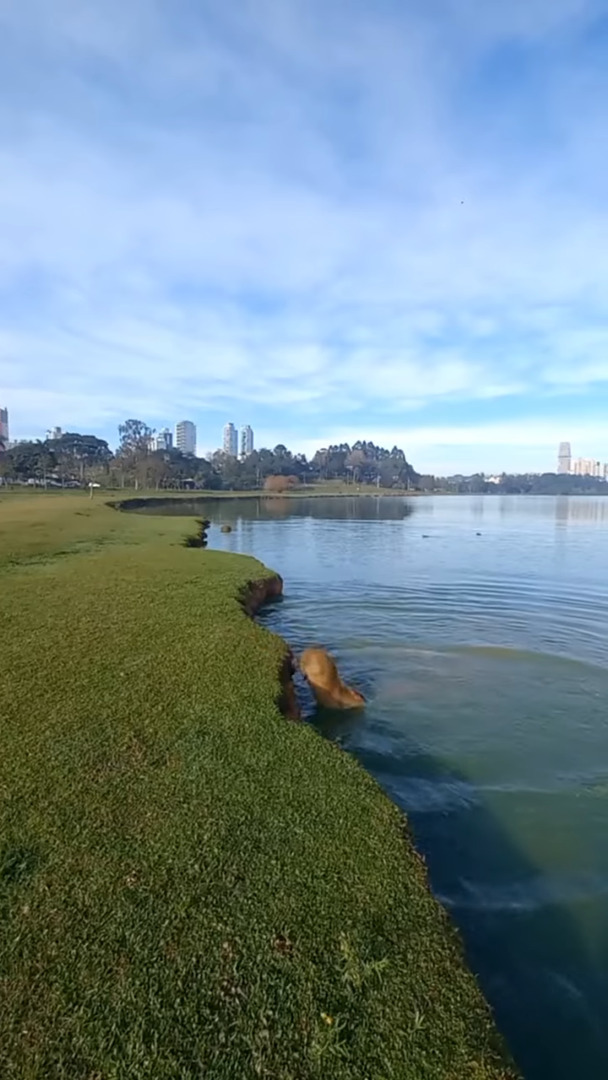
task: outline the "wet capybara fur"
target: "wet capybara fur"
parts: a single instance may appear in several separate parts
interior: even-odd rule
[[[360,692],[346,685],[340,678],[335,661],[324,648],[312,647],[305,650],[300,657],[299,666],[301,671],[308,681],[319,704],[328,708],[338,709],[359,708],[365,704],[365,698]]]

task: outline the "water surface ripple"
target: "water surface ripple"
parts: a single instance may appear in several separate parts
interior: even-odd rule
[[[357,756],[407,814],[417,842],[428,862],[433,888],[463,931],[468,956],[525,1076],[532,1080],[604,1080],[608,1075],[608,526],[608,498],[487,498],[242,500],[206,507],[214,522],[231,521],[235,530],[225,537],[212,530],[213,542],[224,549],[251,553],[284,575],[285,599],[265,612],[264,621],[298,649],[317,641],[332,648],[343,671],[368,696],[368,708],[358,715],[317,713],[303,687],[303,699],[312,723]]]

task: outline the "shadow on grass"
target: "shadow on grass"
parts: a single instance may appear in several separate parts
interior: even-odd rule
[[[42,861],[39,853],[36,849],[18,845],[5,844],[0,849],[0,887],[8,888],[13,885],[18,885],[28,880],[35,873]]]
[[[363,715],[314,710],[304,690],[304,710],[321,734],[353,753],[407,815],[416,846],[426,860],[433,891],[450,912],[463,937],[467,959],[493,1009],[498,1024],[526,1080],[605,1080],[608,1070],[608,912],[603,895],[582,896],[567,908],[563,897],[553,896],[541,872],[517,847],[468,778],[453,772],[412,744],[408,755],[394,758],[374,746],[374,731],[362,731]],[[592,949],[584,939],[576,914],[595,927],[594,938],[602,941],[601,949]]]
[[[197,519],[196,524],[197,526],[196,533],[185,536],[183,542],[183,546],[189,548],[206,548],[208,543],[207,531],[212,523],[206,519]]]

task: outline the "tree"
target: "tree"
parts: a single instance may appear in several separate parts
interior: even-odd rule
[[[419,486],[422,491],[427,492],[432,492],[436,490],[437,486],[437,482],[434,476],[429,474],[419,476]]]
[[[283,444],[254,451],[241,461],[218,450],[206,460],[183,454],[178,448],[157,451],[150,448],[152,429],[140,419],[129,419],[119,426],[120,446],[114,458],[106,441],[93,435],[70,432],[45,443],[24,443],[0,455],[0,475],[10,479],[43,479],[56,471],[63,483],[77,479],[82,483],[95,478],[113,485],[132,483],[135,487],[176,488],[187,486],[203,489],[251,490],[261,488],[268,477],[291,478],[291,483],[305,483],[318,479],[352,480],[356,483],[381,483],[387,487],[416,487],[420,481],[400,448],[395,447],[390,451],[369,441],[359,440],[350,447],[346,442],[318,450],[310,463],[304,454],[294,454]],[[470,490],[466,478],[461,478],[464,484],[463,490]]]
[[[255,450],[241,461],[240,480],[243,490],[252,490],[260,487],[261,481],[259,463],[259,453]]]
[[[258,471],[261,479],[275,472],[275,458],[273,453],[270,449],[261,448],[258,454]]]
[[[274,449],[273,453],[274,459],[274,472],[278,475],[288,475],[293,474],[293,458],[291,452],[282,444],[278,444]]]
[[[47,441],[47,445],[56,459],[61,479],[77,479],[84,482],[90,470],[97,469],[107,472],[112,455],[107,442],[94,435],[85,435],[77,433],[65,433],[59,439]]]
[[[120,443],[119,452],[124,455],[148,452],[153,431],[143,421],[135,419],[128,419],[118,428]]]
[[[148,454],[139,456],[136,467],[137,483],[146,488],[154,486],[157,490],[163,486],[171,480],[173,473],[170,462],[167,459],[166,455],[161,452],[155,452]]]
[[[345,469],[351,474],[354,483],[359,483],[367,462],[366,454],[361,443],[347,455],[345,462]]]
[[[480,473],[481,474],[476,474],[470,477],[469,484],[469,489],[472,494],[481,494],[486,492],[488,487],[484,474]]]
[[[2,475],[8,479],[26,481],[32,479],[41,481],[46,484],[49,475],[56,466],[56,460],[48,445],[39,440],[35,442],[21,442],[10,450],[3,453],[0,459],[0,467]]]
[[[304,454],[297,454],[293,456],[292,464],[294,471],[294,475],[296,475],[301,482],[304,482],[310,478],[310,467],[306,457]]]
[[[238,490],[241,486],[241,478],[243,470],[242,464],[239,459],[230,455],[225,455],[222,468],[222,480],[223,486],[229,490]]]
[[[133,476],[137,489],[146,471],[145,460],[150,452],[150,443],[153,432],[143,421],[135,419],[129,419],[119,426],[119,436],[120,442],[118,456],[121,469],[123,487],[125,480],[125,476]]]
[[[318,451],[313,458],[313,464],[318,468],[320,476],[324,479],[337,479],[346,477],[346,461],[350,451],[350,446],[347,444],[342,444]]]
[[[221,489],[221,475],[208,460],[202,459],[194,459],[191,469],[191,475],[195,482],[197,488],[209,490],[217,490]]]
[[[0,453],[0,477],[7,482],[13,481],[16,477],[14,463],[14,459],[12,451],[8,451]]]

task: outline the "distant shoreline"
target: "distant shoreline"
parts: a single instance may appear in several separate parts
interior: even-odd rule
[[[98,503],[103,497],[108,505],[116,509],[126,509],[126,504],[194,500],[217,501],[247,499],[258,499],[275,500],[279,499],[358,498],[403,498],[412,499],[433,497],[450,498],[505,498],[520,497],[553,498],[592,498],[608,496],[608,483],[599,491],[540,492],[536,491],[520,492],[507,492],[500,490],[477,492],[442,490],[431,491],[378,488],[372,487],[356,490],[342,488],[338,490],[318,489],[308,486],[290,489],[280,492],[261,489],[233,490],[185,489],[122,489],[101,487],[94,490],[93,500]],[[67,494],[67,490],[59,487],[48,488],[19,485],[0,484],[0,496],[41,496],[54,497]],[[89,488],[72,489],[71,494],[90,498]]]

